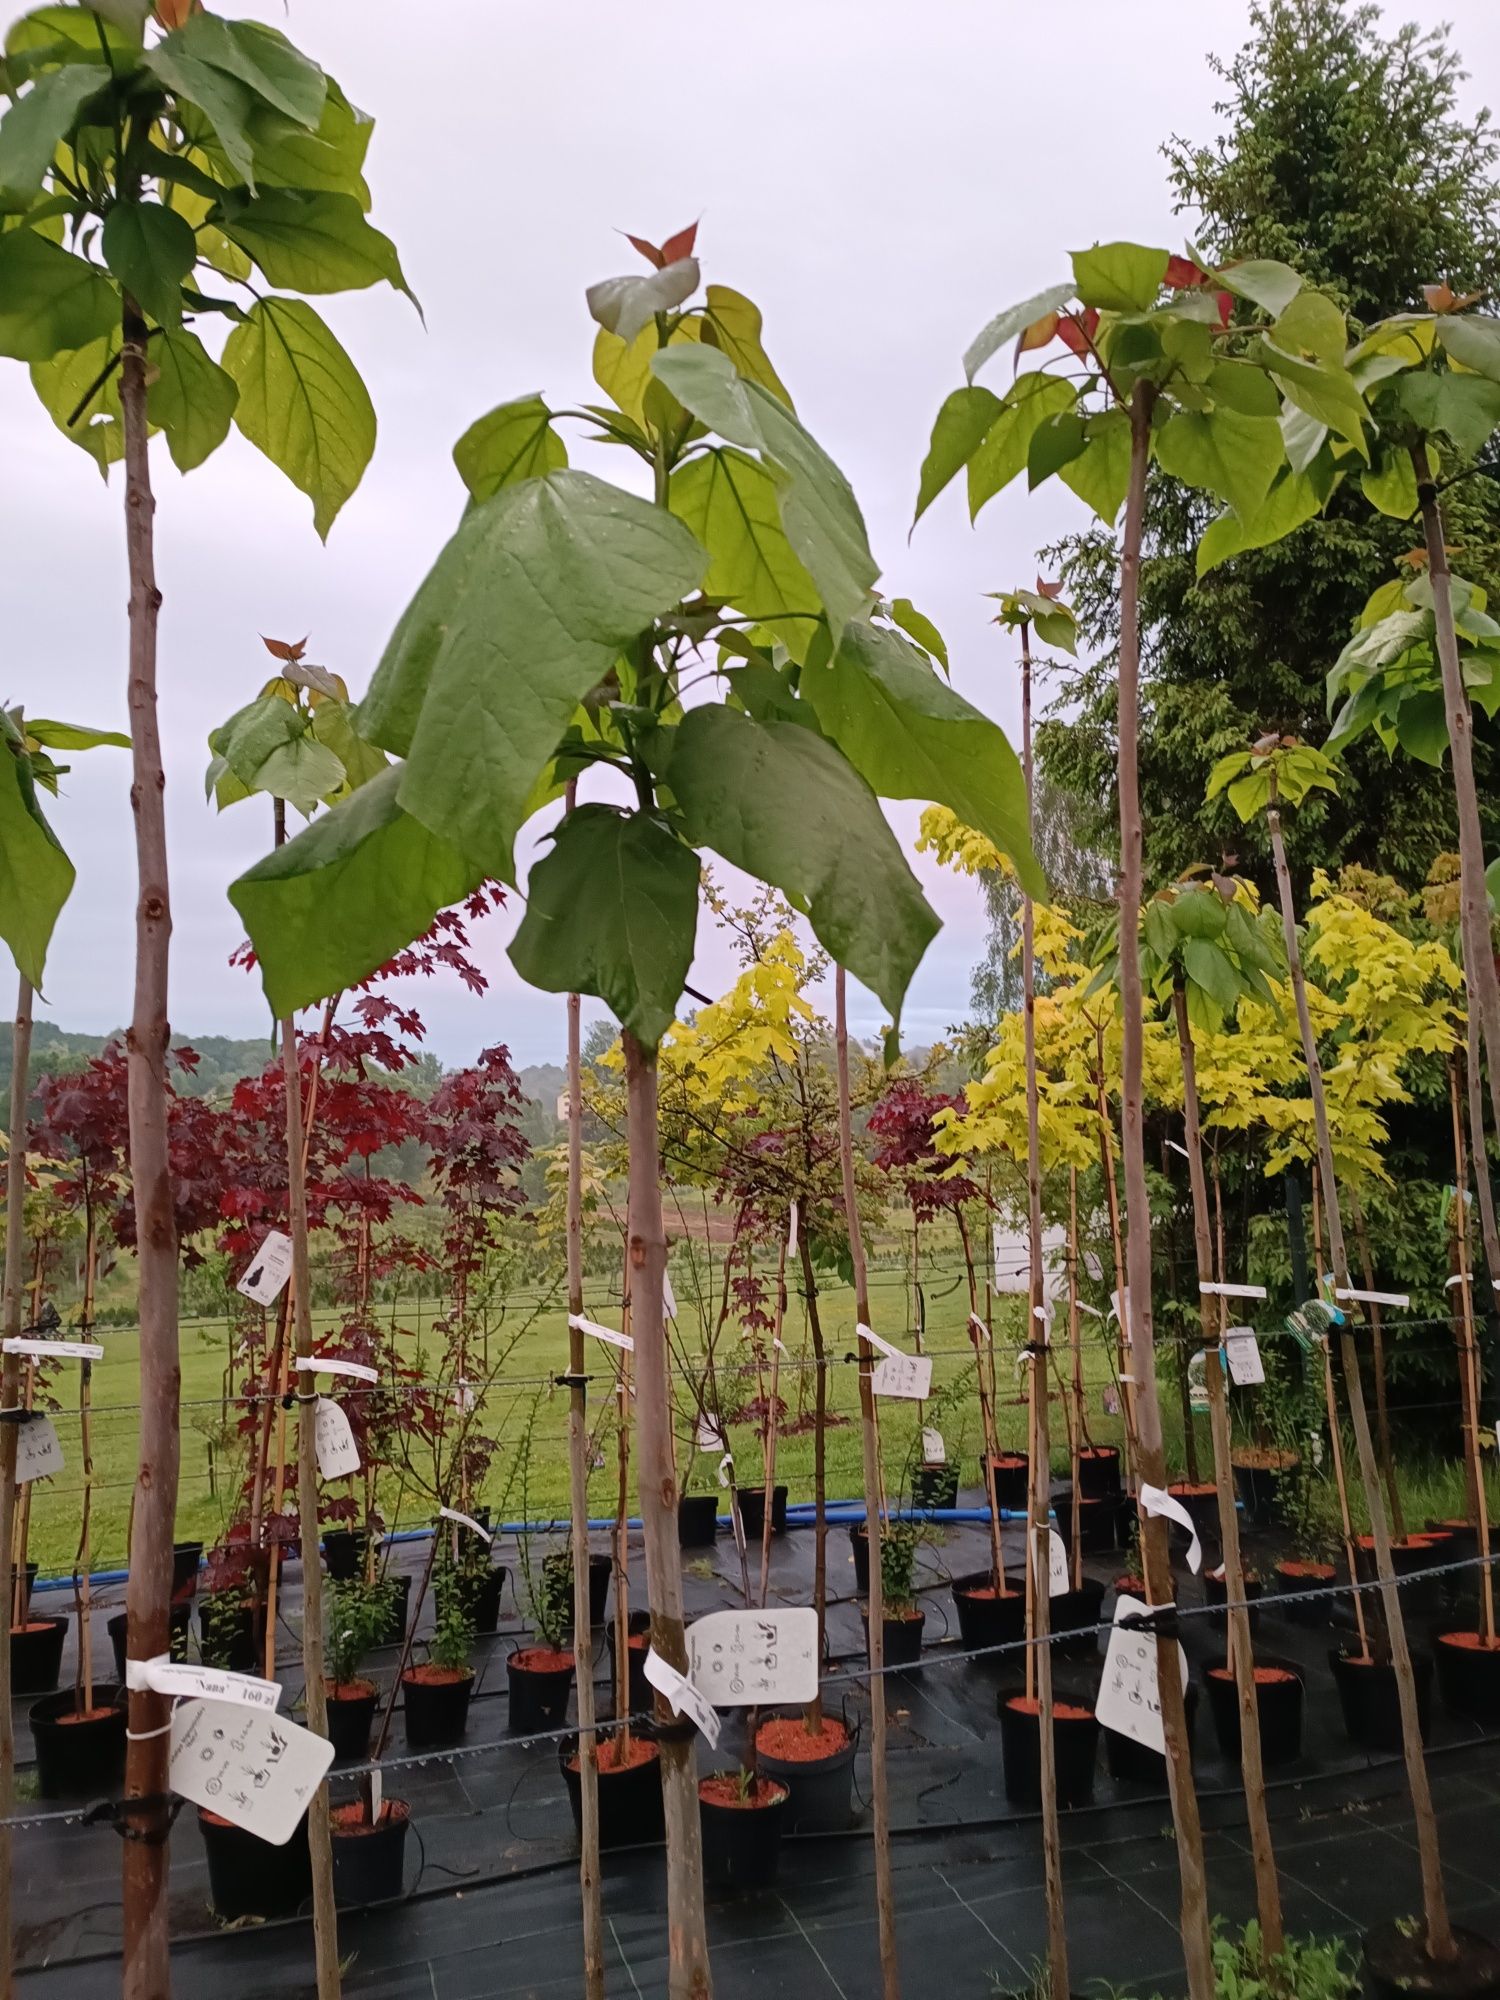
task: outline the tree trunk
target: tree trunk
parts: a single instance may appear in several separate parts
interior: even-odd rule
[[[146,407],[146,325],[132,299],[124,303],[120,389],[125,452],[125,507],[129,589],[129,711],[138,889],[133,1013],[127,1034],[129,1146],[137,1225],[140,1423],[126,1602],[128,1658],[143,1662],[168,1652],[179,1457],[178,1246],[168,1130],[170,1093],[166,1077],[170,912],[163,770],[157,712],[157,631],[160,597],[154,570],[154,502],[150,477]],[[123,2000],[164,2000],[170,1991],[167,1885],[169,1820],[170,1701],[152,1690],[130,1692],[122,1849]]]
[[[678,1492],[671,1433],[671,1405],[663,1307],[666,1248],[660,1196],[656,1059],[628,1029],[622,1033],[626,1076],[629,1167],[628,1192],[628,1247],[637,1375],[636,1416],[639,1491],[654,1650],[680,1674],[688,1675],[677,1517]],[[670,2000],[706,2000],[712,1989],[705,1925],[701,1841],[692,1724],[683,1718],[660,1729],[660,1757],[665,1816]]]
[[[1049,1323],[1044,1293],[1039,1105],[1035,1023],[1035,952],[1033,899],[1026,894],[1022,904],[1023,1021],[1027,1116],[1028,1283],[1030,1372],[1028,1579],[1030,1613],[1027,1656],[1028,1693],[1035,1672],[1039,1733],[1039,1771],[1050,1994],[1063,2000],[1070,1992],[1058,1809],[1050,1621],[1050,1550]],[[1021,627],[1023,760],[1029,835],[1033,830],[1033,778],[1029,626]],[[1081,1511],[1075,1490],[1074,1515]]]
[[[318,1512],[319,1476],[316,1453],[316,1377],[311,1369],[297,1370],[298,1431],[298,1506],[303,1582],[302,1638],[306,1727],[321,1738],[328,1736]],[[301,1087],[295,1024],[289,1017],[281,1022],[288,1180],[289,1227],[293,1246],[292,1309],[297,1357],[310,1357],[314,1348],[310,1296],[311,1289]],[[313,1794],[307,1814],[313,1897],[313,1920],[318,2000],[337,2000],[341,1990],[337,1920],[333,1891],[329,1790],[326,1777]]]
[[[815,1274],[812,1263],[808,1227],[799,1230],[799,1246],[809,1330],[814,1352],[815,1376],[814,1405],[814,1488],[815,1528],[813,1601],[818,1621],[817,1654],[820,1676],[824,1662],[827,1584],[826,1459],[827,1363],[819,1311]],[[822,1733],[823,1713],[820,1681],[819,1691],[804,1711],[808,1733],[816,1737]]]
[[[569,1326],[569,1472],[573,1571],[579,1766],[581,1806],[580,1885],[583,1909],[584,1980],[585,2000],[604,2000],[604,1957],[599,1848],[597,1744],[591,1654],[587,1469],[588,1435],[585,1337],[580,1329]],[[568,1160],[566,1231],[568,1303],[570,1316],[583,1314],[581,1003],[576,993],[567,998]],[[576,801],[576,781],[568,782],[568,810]]]
[[[1376,1431],[1381,1471],[1390,1506],[1390,1518],[1397,1541],[1405,1541],[1405,1528],[1389,1422],[1386,1369],[1381,1308],[1373,1302],[1369,1308],[1376,1410]],[[1357,1200],[1353,1199],[1353,1223],[1359,1248],[1365,1290],[1376,1290],[1374,1261],[1362,1210]]]
[[[1279,1957],[1284,1945],[1282,1909],[1266,1801],[1253,1657],[1232,1472],[1222,1309],[1216,1313],[1206,1286],[1214,1281],[1214,1261],[1197,1089],[1195,1054],[1184,989],[1179,981],[1173,988],[1173,1008],[1183,1073],[1185,1138],[1187,1146],[1200,1303],[1228,1619],[1228,1654],[1235,1676],[1241,1727],[1241,1765],[1251,1843],[1264,1962]]]
[[[789,1244],[783,1240],[778,1259],[773,1325],[770,1384],[763,1438],[764,1493],[758,1603],[764,1608],[768,1601],[778,1434],[779,1372],[787,1298],[786,1271]],[[797,1230],[797,1211],[793,1203],[788,1232]]]
[[[1469,1007],[1478,1014],[1485,1053],[1488,1057],[1490,1090],[1496,1125],[1500,1128],[1500,985],[1492,944],[1482,831],[1473,768],[1473,724],[1471,708],[1463,680],[1452,610],[1451,583],[1441,506],[1424,442],[1411,449],[1428,558],[1428,573],[1433,591],[1436,645],[1441,673],[1459,831],[1461,933]]]
[[[1473,1272],[1469,1257],[1467,1204],[1468,1164],[1456,1058],[1450,1068],[1451,1108],[1455,1150],[1454,1235],[1459,1302],[1459,1360],[1465,1453],[1471,1496],[1471,1521],[1476,1533],[1477,1553],[1481,1561],[1479,1636],[1488,1648],[1495,1646],[1496,1632],[1493,1577],[1490,1565],[1490,1530],[1480,1442],[1480,1375],[1473,1291]]]
[[[1427,1953],[1436,1960],[1451,1960],[1457,1955],[1449,1920],[1435,1820],[1422,1743],[1410,1652],[1391,1556],[1390,1537],[1350,1316],[1345,1313],[1340,1345],[1358,1460],[1370,1519],[1384,1618],[1397,1684],[1405,1759],[1421,1866]],[[1335,1294],[1350,1289],[1350,1283],[1321,1065],[1308,1007],[1288,865],[1274,791],[1266,816],[1271,837],[1286,948],[1311,1094]]]
[[[1153,1346],[1150,1206],[1144,1160],[1143,1100],[1144,1020],[1139,948],[1142,903],[1143,841],[1139,799],[1139,579],[1152,401],[1149,385],[1137,383],[1130,405],[1132,448],[1121,559],[1118,718],[1119,809],[1121,854],[1119,952],[1123,1037],[1122,1086],[1122,1149],[1125,1187],[1128,1311],[1138,1474],[1143,1482],[1165,1489],[1166,1469]],[[1190,2000],[1213,2000],[1214,1977],[1202,1834],[1192,1772],[1176,1636],[1158,1637],[1157,1668],[1170,1795],[1178,1839],[1182,1933]],[[1167,1523],[1142,1511],[1141,1537],[1148,1594],[1153,1605],[1169,1605],[1173,1597]]]
[[[27,1112],[33,1018],[33,990],[24,976],[19,978],[13,1027],[9,1143],[6,1165],[6,1217],[3,1300],[0,1304],[0,1338],[20,1338],[23,1324]],[[13,1992],[12,1831],[9,1822],[14,1810],[14,1737],[9,1632],[0,1651],[0,2000],[10,2000]],[[0,1420],[0,1561],[12,1562],[16,1507],[17,1422]],[[0,1407],[12,1411],[19,1403],[21,1371],[20,1356],[7,1352],[0,1363]],[[13,1611],[15,1580],[12,1576],[6,1594],[9,1624]]]
[[[900,2000],[900,1979],[891,1873],[888,1780],[886,1764],[887,1715],[883,1668],[883,1635],[882,1516],[876,1409],[872,1383],[874,1349],[862,1334],[859,1341],[862,1451],[868,1558],[868,1653],[870,1669],[871,1767],[875,1872],[882,1984],[885,2000]],[[868,1279],[854,1171],[845,971],[840,964],[835,971],[835,1038],[839,1116],[839,1142],[844,1204],[854,1282],[857,1320],[862,1327],[870,1324]]]

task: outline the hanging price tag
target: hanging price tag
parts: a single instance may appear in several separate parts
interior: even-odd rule
[[[708,1700],[700,1693],[691,1680],[680,1673],[650,1647],[647,1652],[644,1668],[646,1679],[665,1696],[675,1715],[688,1714],[712,1748],[717,1746],[722,1721]]]
[[[282,1691],[280,1683],[244,1674],[173,1661],[165,1654],[143,1661],[127,1658],[125,1665],[126,1687],[132,1690],[148,1689],[168,1697],[198,1697],[219,1704],[275,1713]]]
[[[18,1422],[15,1483],[23,1484],[61,1472],[64,1468],[63,1454],[55,1427],[49,1416],[34,1416],[30,1420]]]
[[[946,1451],[945,1442],[940,1432],[933,1428],[927,1427],[922,1429],[922,1447],[924,1464],[933,1466],[946,1464]]]
[[[1266,1377],[1255,1331],[1248,1327],[1235,1327],[1227,1330],[1224,1336],[1224,1348],[1231,1380],[1238,1386],[1256,1386],[1264,1383]]]
[[[172,1720],[169,1784],[175,1792],[275,1846],[284,1846],[293,1834],[334,1756],[333,1744],[280,1716],[254,1713],[216,1700],[190,1700],[175,1710]]]
[[[339,1405],[321,1396],[317,1401],[315,1416],[315,1448],[319,1472],[324,1479],[333,1479],[357,1473],[361,1467],[358,1450],[347,1415]]]
[[[293,1259],[293,1246],[290,1238],[281,1231],[272,1230],[263,1240],[249,1268],[236,1287],[237,1291],[259,1305],[268,1307],[276,1301],[291,1275]]]
[[[911,1356],[897,1353],[883,1358],[876,1366],[871,1377],[873,1393],[877,1396],[923,1401],[930,1396],[933,1364],[932,1356]]]
[[[687,1631],[691,1679],[696,1689],[716,1707],[752,1706],[773,1702],[804,1704],[814,1700],[818,1688],[817,1613],[812,1608],[796,1607],[761,1610],[724,1610],[696,1619]]]
[[[568,1322],[570,1328],[581,1332],[588,1336],[627,1351],[634,1351],[634,1337],[609,1328],[584,1316],[570,1314]]]
[[[1149,1631],[1128,1629],[1121,1620],[1142,1614],[1147,1608],[1134,1598],[1121,1595],[1116,1604],[1103,1677],[1095,1708],[1099,1724],[1164,1755],[1165,1740],[1161,1716],[1157,1673],[1158,1639]],[[1188,1661],[1179,1641],[1177,1648],[1184,1691],[1188,1681]]]

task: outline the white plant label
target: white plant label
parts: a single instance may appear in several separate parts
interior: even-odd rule
[[[1067,1592],[1071,1586],[1067,1548],[1059,1531],[1054,1527],[1048,1527],[1048,1596],[1054,1597]]]
[[[1099,1724],[1164,1755],[1165,1740],[1160,1708],[1157,1672],[1158,1640],[1150,1630],[1128,1630],[1122,1624],[1122,1619],[1143,1614],[1147,1608],[1137,1600],[1123,1595],[1117,1601],[1096,1708]],[[1188,1659],[1179,1642],[1177,1648],[1184,1691],[1188,1680]]]
[[[90,1342],[12,1337],[0,1342],[0,1351],[38,1359],[74,1359],[90,1361],[103,1360],[104,1350],[102,1345]]]
[[[1268,1295],[1266,1288],[1258,1285],[1211,1281],[1199,1281],[1199,1294],[1265,1301]]]
[[[1110,1314],[1120,1323],[1124,1342],[1128,1346],[1132,1344],[1132,1333],[1130,1323],[1129,1290],[1127,1286],[1123,1291],[1119,1290],[1112,1291],[1110,1295]]]
[[[806,1704],[815,1698],[818,1686],[817,1613],[811,1608],[795,1607],[760,1610],[724,1610],[694,1620],[687,1633],[691,1677],[696,1689],[716,1707],[751,1706],[772,1702]]]
[[[927,1427],[922,1430],[922,1447],[924,1464],[934,1466],[946,1464],[946,1449],[944,1440],[940,1432],[934,1428]]]
[[[380,1821],[383,1801],[383,1778],[380,1766],[375,1764],[368,1774],[369,1784],[371,1821],[372,1825],[378,1825]]]
[[[283,1232],[272,1230],[263,1240],[249,1268],[237,1285],[238,1292],[260,1305],[268,1307],[274,1304],[290,1278],[293,1261],[293,1247],[291,1239]]]
[[[787,1252],[789,1261],[797,1256],[799,1245],[799,1203],[794,1199],[789,1206]]]
[[[588,1336],[633,1353],[635,1344],[633,1336],[612,1329],[584,1316],[570,1314],[568,1323],[571,1329],[578,1330]]]
[[[1248,1327],[1227,1328],[1224,1338],[1224,1346],[1231,1380],[1238,1386],[1256,1386],[1264,1383],[1265,1377],[1263,1362],[1254,1330]]]
[[[315,1449],[320,1475],[326,1480],[348,1476],[360,1471],[360,1461],[357,1447],[347,1415],[339,1405],[319,1396],[315,1416]]]
[[[663,1280],[663,1309],[666,1317],[675,1320],[678,1315],[678,1308],[675,1293],[669,1273],[664,1271]]]
[[[129,1689],[147,1689],[168,1697],[200,1698],[212,1703],[275,1713],[283,1690],[280,1683],[253,1676],[174,1661],[164,1654],[145,1661],[126,1658],[126,1684]]]
[[[684,1676],[661,1657],[653,1647],[648,1647],[644,1668],[646,1679],[665,1696],[675,1716],[687,1713],[712,1748],[717,1746],[722,1720],[689,1678]]]
[[[723,1453],[726,1448],[726,1439],[719,1424],[713,1418],[701,1417],[696,1426],[696,1446],[700,1452]]]
[[[378,1383],[378,1371],[371,1366],[346,1359],[318,1354],[295,1357],[294,1366],[299,1372],[328,1374],[370,1384]]]
[[[1182,1503],[1164,1490],[1143,1482],[1139,1490],[1140,1503],[1150,1515],[1167,1517],[1184,1528],[1190,1536],[1187,1560],[1190,1571],[1196,1575],[1200,1571],[1202,1556],[1201,1544],[1191,1516]]]
[[[871,1378],[873,1393],[878,1396],[924,1401],[930,1396],[933,1365],[932,1356],[911,1356],[895,1353],[884,1358],[876,1365]]]
[[[493,1534],[476,1519],[460,1511],[440,1506],[439,1513],[440,1517],[463,1527],[480,1536],[487,1545],[493,1543]]]
[[[1410,1307],[1410,1294],[1346,1288],[1336,1288],[1335,1295],[1336,1300],[1366,1303],[1402,1309]]]
[[[50,1416],[36,1416],[18,1423],[15,1479],[17,1484],[23,1484],[61,1472],[64,1468],[64,1458],[56,1430]]]
[[[888,1357],[899,1357],[902,1351],[886,1340],[863,1322],[857,1322],[857,1333],[881,1354]]]
[[[175,1792],[273,1845],[284,1846],[295,1831],[335,1754],[331,1742],[277,1715],[251,1712],[213,1700],[190,1700],[175,1710],[172,1721],[169,1783]]]
[[[718,1484],[722,1488],[728,1488],[734,1461],[732,1453],[726,1450],[721,1457],[717,1469]],[[734,1521],[738,1523],[738,1509],[734,1509]]]

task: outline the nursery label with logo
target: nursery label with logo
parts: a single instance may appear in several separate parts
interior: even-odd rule
[[[807,1703],[815,1698],[818,1685],[817,1612],[808,1606],[759,1610],[728,1610],[712,1613],[694,1621],[686,1633],[693,1685],[717,1707],[755,1705],[767,1702]]]
[[[18,1424],[15,1480],[18,1485],[53,1475],[64,1469],[63,1455],[55,1427],[50,1417],[38,1415]]]
[[[191,1700],[178,1707],[172,1719],[170,1785],[178,1794],[276,1846],[286,1845],[333,1758],[333,1744],[282,1717],[209,1700]]]
[[[320,1475],[326,1480],[358,1473],[360,1466],[358,1450],[347,1415],[338,1404],[320,1396],[316,1406],[315,1429],[315,1448]]]
[[[263,1306],[273,1305],[291,1276],[293,1252],[291,1239],[282,1232],[273,1230],[264,1239],[248,1271],[239,1281],[236,1288],[242,1295]]]
[[[1099,1724],[1165,1755],[1165,1740],[1161,1715],[1157,1671],[1158,1640],[1149,1629],[1128,1629],[1121,1620],[1145,1614],[1148,1608],[1133,1598],[1122,1596],[1117,1600],[1102,1682],[1095,1710]],[[1177,1646],[1183,1690],[1188,1682],[1188,1661],[1179,1641]]]

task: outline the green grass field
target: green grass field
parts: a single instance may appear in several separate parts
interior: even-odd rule
[[[531,1519],[567,1513],[566,1395],[546,1387],[567,1362],[566,1314],[554,1297],[531,1290],[510,1295],[492,1316],[488,1350],[497,1375],[483,1396],[480,1422],[500,1442],[482,1498],[516,1518],[523,1510],[516,1448],[537,1406],[523,1506]],[[223,1397],[229,1330],[224,1320],[198,1320],[182,1324],[182,1465],[178,1512],[178,1535],[212,1542],[227,1525],[243,1473],[240,1446],[225,1447]],[[104,1330],[105,1360],[93,1370],[94,1447],[93,1567],[123,1567],[137,1448],[138,1338],[134,1330]],[[960,1268],[924,1270],[927,1311],[926,1347],[934,1356],[934,1399],[964,1374],[967,1391],[937,1417],[951,1454],[962,1453],[968,1480],[978,1480],[979,1418],[966,1330],[967,1294]],[[63,1473],[35,1489],[29,1552],[46,1574],[72,1569],[78,1540],[81,1495],[76,1363],[61,1365],[53,1394],[65,1408],[55,1417],[66,1463]],[[862,1487],[856,1368],[842,1361],[855,1347],[853,1295],[834,1285],[820,1295],[833,1413],[850,1421],[831,1427],[827,1440],[828,1496],[857,1497]],[[1025,1426],[1013,1356],[1022,1327],[1022,1302],[1010,1297],[994,1302],[1001,1443],[1021,1445]],[[811,1355],[802,1302],[792,1295],[779,1385],[789,1424],[813,1407]],[[895,1265],[872,1270],[872,1303],[877,1330],[911,1348],[912,1299],[904,1271]],[[920,1423],[916,1403],[881,1399],[882,1456],[888,1490],[897,1490]],[[717,1369],[722,1409],[732,1411],[760,1393],[748,1351],[731,1322],[720,1342]],[[379,1492],[388,1523],[416,1525],[432,1514],[431,1496],[387,1466]],[[715,1485],[717,1456],[694,1449],[692,1391],[683,1389],[678,1414],[679,1462],[692,1491]],[[780,1439],[776,1472],[795,1500],[812,1498],[813,1443],[805,1433]],[[1095,1340],[1087,1349],[1091,1433],[1100,1441],[1119,1441],[1119,1423],[1101,1412],[1109,1364]],[[673,1264],[680,1309],[678,1355],[700,1361],[704,1340],[689,1274]],[[590,1512],[613,1513],[617,1479],[613,1433],[606,1428],[597,1446],[607,1462],[590,1474]],[[754,1424],[728,1426],[741,1482],[757,1485],[764,1477],[759,1434]],[[590,1343],[593,1420],[608,1426],[609,1371],[615,1352]],[[588,1287],[587,1311],[607,1324],[619,1324],[608,1283]],[[414,1313],[402,1311],[398,1348],[407,1360],[422,1351]],[[1056,1463],[1066,1458],[1059,1412],[1053,1449]],[[421,1327],[430,1328],[434,1304],[421,1308]],[[335,1321],[332,1313],[316,1315],[321,1330]]]

